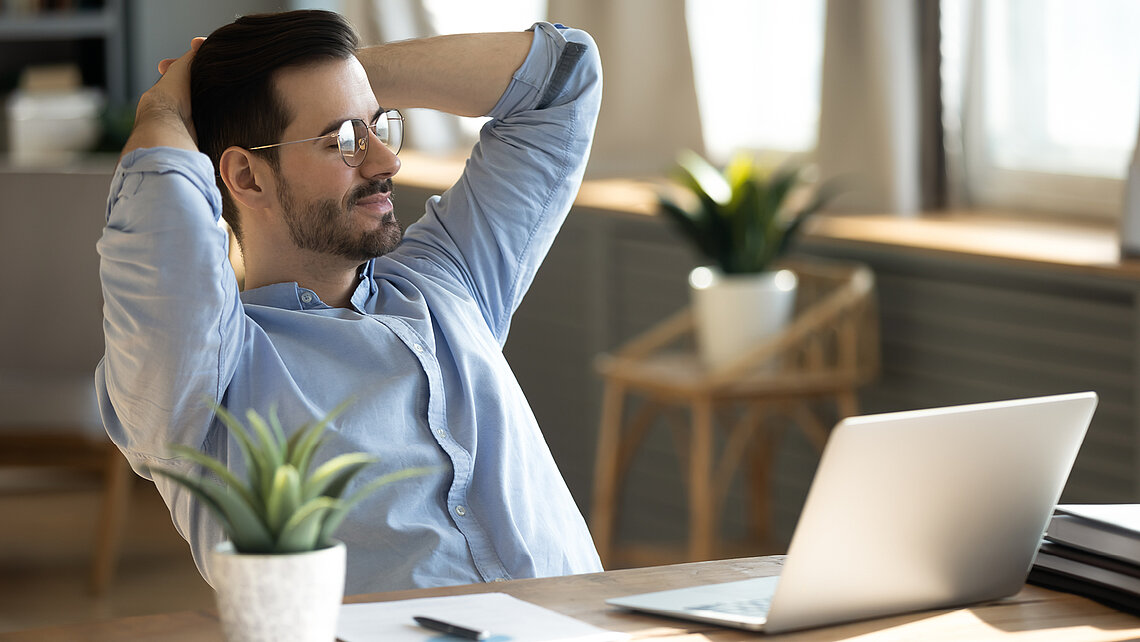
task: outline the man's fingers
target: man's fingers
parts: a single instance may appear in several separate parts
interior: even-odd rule
[[[160,74],[165,74],[171,65],[179,59],[175,58],[167,58],[159,62],[158,67]],[[191,40],[190,50],[186,53],[195,53],[206,39],[205,37],[196,37]]]

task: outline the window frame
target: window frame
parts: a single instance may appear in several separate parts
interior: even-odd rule
[[[982,8],[983,0],[970,0],[965,24],[964,63],[961,102],[962,169],[966,203],[973,207],[1001,209],[1015,213],[1056,215],[1106,221],[1118,219],[1122,214],[1127,167],[1121,167],[1121,177],[1096,176],[1071,172],[1051,172],[1009,168],[997,165],[992,156],[986,130],[986,16]]]

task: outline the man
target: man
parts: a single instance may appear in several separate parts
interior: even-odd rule
[[[206,450],[240,470],[240,452],[203,397],[215,400],[241,416],[249,407],[265,413],[275,403],[285,426],[294,428],[323,415],[349,396],[356,400],[337,421],[320,456],[365,450],[383,458],[370,476],[408,467],[435,466],[444,472],[385,487],[354,509],[336,535],[348,545],[348,593],[596,571],[601,568],[590,537],[501,350],[513,314],[571,204],[585,167],[600,99],[600,67],[594,44],[586,33],[542,23],[525,32],[444,37],[389,44],[356,52],[355,34],[336,13],[305,11],[243,18],[194,43],[189,53],[160,65],[163,77],[139,102],[136,123],[111,186],[106,231],[98,245],[105,301],[106,354],[95,375],[105,426],[137,471],[154,464],[187,468],[187,463],[165,459],[174,442]],[[423,217],[402,235],[392,212],[392,179],[399,169],[396,110],[410,106],[490,117],[457,185],[427,202]],[[216,523],[185,491],[159,477],[155,482],[207,580],[209,550],[224,537]],[[218,219],[223,214],[236,231],[246,264],[245,291],[238,293]]]

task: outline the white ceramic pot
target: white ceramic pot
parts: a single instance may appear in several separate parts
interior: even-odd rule
[[[219,545],[212,553],[211,577],[214,583],[217,605],[226,639],[231,642],[275,642],[289,640],[299,642],[331,642],[335,640],[337,620],[344,593],[346,560],[345,546],[340,541],[331,547],[313,552],[277,555],[253,555],[236,553],[228,540]]]
[[[705,365],[711,368],[718,367],[742,355],[743,351],[782,330],[793,317],[797,283],[796,275],[787,269],[754,274],[725,274],[713,267],[698,267],[691,272],[689,278],[695,319],[698,350]]]

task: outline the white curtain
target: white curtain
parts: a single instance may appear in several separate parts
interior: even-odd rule
[[[823,178],[837,178],[846,188],[833,203],[833,209],[907,214],[916,213],[922,208],[919,23],[914,0],[828,0],[822,76],[818,161]]]
[[[549,0],[548,11],[550,20],[586,30],[595,38],[602,58],[604,78],[603,100],[588,173],[592,177],[615,176],[659,176],[667,173],[674,164],[679,150],[687,148],[703,153],[703,144],[685,18],[685,0]]]

